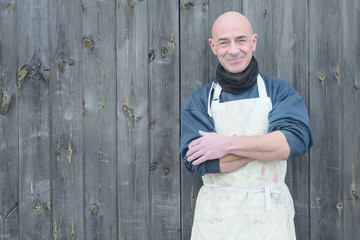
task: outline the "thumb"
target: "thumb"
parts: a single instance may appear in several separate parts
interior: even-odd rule
[[[199,134],[202,136],[204,136],[208,133],[201,130],[199,130]]]

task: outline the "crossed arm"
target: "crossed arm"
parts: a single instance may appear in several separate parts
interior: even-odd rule
[[[280,131],[276,131],[262,135],[256,136],[224,136],[214,133],[199,131],[201,137],[192,141],[188,147],[187,157],[189,162],[193,162],[194,165],[197,165],[208,160],[220,158],[220,168],[221,172],[227,172],[235,170],[254,159],[266,161],[271,160],[286,160],[290,154],[290,148],[284,134]]]

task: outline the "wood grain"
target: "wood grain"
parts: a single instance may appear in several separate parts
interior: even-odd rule
[[[288,161],[288,174],[286,180],[293,197],[296,211],[295,220],[297,239],[356,239],[359,234],[359,180],[357,176],[359,171],[360,116],[359,99],[360,90],[359,71],[360,58],[359,31],[359,1],[312,0],[308,1],[212,0],[114,0],[52,1],[48,0],[24,1],[0,1],[0,239],[190,239],[193,215],[198,191],[202,184],[201,178],[185,171],[178,153],[180,134],[180,112],[191,93],[196,89],[214,80],[217,58],[213,55],[208,43],[213,22],[224,11],[241,11],[251,20],[254,32],[259,35],[256,53],[261,73],[287,79],[300,94],[308,108],[316,145],[307,153]]]
[[[51,98],[51,140],[50,167],[51,193],[52,227],[51,236],[58,239],[84,239],[83,229],[84,221],[83,213],[84,209],[83,196],[83,151],[82,128],[82,94],[81,71],[81,43],[82,39],[81,24],[81,3],[69,1],[50,1],[50,11],[51,19],[50,23],[51,49],[51,64],[50,68],[51,78],[50,90]],[[67,22],[72,22],[72,24],[67,24]]]
[[[148,59],[149,55],[148,48],[148,15],[147,2],[143,1],[117,1],[116,37],[117,45],[116,51],[117,65],[117,129],[118,169],[117,173],[118,189],[119,239],[148,239],[150,235],[150,207],[149,174],[149,103],[149,96],[148,92],[149,86]]]
[[[17,106],[17,88],[15,79],[17,74],[17,56],[14,43],[16,42],[16,16],[14,6],[8,3],[0,2],[0,239],[15,238],[19,237],[18,228],[19,195],[18,192],[19,185],[18,160],[18,143]]]
[[[116,56],[115,46],[116,32],[116,18],[115,14],[114,1],[83,1],[83,12],[82,25],[83,29],[82,52],[82,82],[84,107],[83,120],[84,162],[85,218],[85,239],[115,239],[117,235],[117,199],[118,195],[116,181],[117,170],[116,119],[116,88],[117,84],[116,73],[116,64],[115,60]]]
[[[50,218],[51,214],[49,164],[50,118],[49,77],[50,57],[48,31],[48,12],[43,10],[48,9],[48,1],[42,0],[34,2],[28,1],[24,1],[17,5],[17,23],[18,73],[17,77],[18,91],[19,147],[19,210],[19,233],[20,239],[50,239]]]
[[[310,239],[341,239],[343,228],[343,201],[342,197],[343,185],[342,175],[343,173],[343,150],[341,145],[343,133],[342,130],[342,116],[343,114],[341,85],[335,77],[334,73],[336,72],[339,61],[341,28],[340,20],[340,7],[338,1],[309,1],[309,39],[309,68],[310,114],[312,127],[316,143],[310,152],[310,196],[309,200],[310,208]],[[323,10],[326,3],[326,11]]]
[[[179,71],[179,51],[180,47],[179,36],[179,6],[177,1],[171,0],[153,0],[148,2],[149,14],[149,52],[154,55],[150,62],[149,58],[149,129],[150,165],[155,167],[151,168],[150,177],[150,193],[151,203],[150,224],[151,234],[150,239],[180,239],[181,234],[180,213],[180,169],[181,163],[178,155],[179,133],[179,96],[180,92],[179,85],[180,76]]]

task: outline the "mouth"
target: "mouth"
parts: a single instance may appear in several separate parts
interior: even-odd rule
[[[226,59],[228,63],[233,64],[237,64],[242,62],[243,61],[243,57],[238,57],[240,58],[230,58]]]

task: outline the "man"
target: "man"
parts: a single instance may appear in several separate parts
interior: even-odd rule
[[[282,239],[287,240],[296,239],[293,220],[294,216],[293,202],[288,189],[284,182],[286,173],[286,159],[302,154],[313,145],[313,140],[307,111],[300,96],[287,81],[273,77],[259,75],[257,61],[253,56],[258,36],[252,32],[251,24],[245,16],[236,12],[226,12],[213,23],[212,38],[208,40],[212,50],[220,62],[216,71],[216,81],[195,91],[187,101],[181,114],[182,126],[180,152],[187,169],[202,176],[204,184],[198,194],[191,239],[242,239],[251,240]]]

